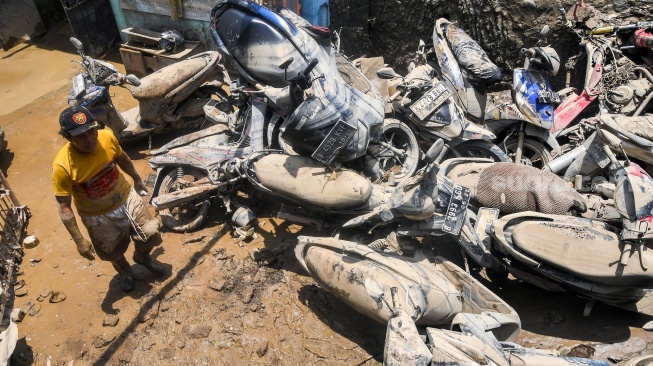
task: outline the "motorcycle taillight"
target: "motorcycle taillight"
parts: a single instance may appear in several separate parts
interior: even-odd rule
[[[312,25],[303,28],[315,35],[319,37],[324,38],[330,37],[330,30],[329,28]]]

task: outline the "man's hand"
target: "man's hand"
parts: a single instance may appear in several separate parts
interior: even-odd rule
[[[76,242],[77,250],[81,256],[89,260],[93,260],[95,259],[94,255],[95,253],[93,248],[91,244],[88,240],[82,238],[81,242]]]
[[[58,203],[59,212],[62,222],[70,234],[72,239],[76,244],[77,250],[81,256],[90,260],[94,260],[95,259],[93,254],[95,254],[92,244],[88,240],[84,238],[77,225],[76,220],[71,208],[72,196],[55,196]]]
[[[146,196],[148,195],[148,191],[146,186],[142,179],[140,179],[134,182],[134,188],[137,193],[141,196]]]
[[[133,179],[135,191],[141,196],[145,196],[149,193],[141,177],[137,173],[133,164],[131,160],[127,154],[123,152],[123,154],[115,158],[119,167],[128,175]]]

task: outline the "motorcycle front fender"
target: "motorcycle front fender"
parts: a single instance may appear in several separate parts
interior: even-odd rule
[[[493,141],[496,139],[496,135],[487,129],[473,123],[468,123],[464,128],[463,132],[462,137],[464,141],[471,140],[478,140]]]
[[[543,142],[551,148],[553,152],[557,154],[561,154],[561,148],[558,142],[555,137],[551,134],[549,130],[531,124],[527,124],[525,128],[525,134]]]

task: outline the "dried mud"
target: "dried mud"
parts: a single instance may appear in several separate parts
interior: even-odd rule
[[[147,365],[151,364],[232,365],[381,365],[385,327],[359,314],[319,287],[302,270],[294,258],[293,248],[298,234],[313,235],[316,231],[269,218],[270,209],[264,205],[258,208],[258,238],[246,244],[231,238],[229,233],[213,239],[222,219],[217,208],[203,230],[187,234],[163,233],[164,243],[152,255],[166,266],[166,277],[155,278],[139,265],[132,265],[138,279],[135,291],[126,294],[121,291],[113,269],[107,262],[82,260],[58,218],[50,181],[52,159],[64,142],[57,134],[57,115],[65,108],[71,68],[68,60],[77,58],[67,47],[67,37],[58,35],[45,44],[37,42],[27,48],[0,53],[0,71],[14,66],[13,80],[22,80],[19,91],[7,85],[4,75],[0,82],[4,94],[0,122],[7,133],[8,149],[0,157],[0,168],[5,171],[19,199],[31,209],[33,216],[27,231],[40,239],[40,246],[27,250],[21,269],[28,294],[14,299],[16,307],[22,307],[46,289],[67,293],[66,300],[58,303],[41,302],[38,313],[27,315],[19,326],[19,340],[11,365]],[[573,295],[546,292],[511,279],[501,287],[487,285],[518,311],[523,323],[521,344],[538,348],[555,348],[567,354],[576,345],[587,345],[576,352],[594,350],[597,358],[619,360],[653,350],[653,337],[640,328],[652,318],[596,304],[589,318],[581,316],[585,301]],[[38,76],[29,77],[36,65],[18,57],[29,48],[36,50],[34,57],[51,60],[43,70],[59,78],[48,88]],[[147,163],[147,142],[126,145],[140,175],[146,177],[151,171]],[[124,89],[112,90],[115,104],[123,111],[137,104]],[[460,253],[455,246],[443,241],[426,241],[454,260]],[[155,147],[163,144],[171,136],[157,136],[152,140]],[[55,49],[64,54],[59,58],[47,59]],[[202,236],[207,237],[199,242],[183,243]],[[111,61],[120,61],[117,52],[109,57]]]

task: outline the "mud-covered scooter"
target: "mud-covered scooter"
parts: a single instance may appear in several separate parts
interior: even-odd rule
[[[202,53],[161,69],[140,79],[133,75],[122,75],[113,65],[84,55],[82,42],[74,38],[70,38],[82,59],[80,63],[84,69],[73,77],[73,84],[68,100],[69,105],[84,105],[100,122],[111,129],[119,140],[141,137],[169,128],[192,128],[201,126],[205,121],[205,108],[216,109],[212,104],[207,105],[214,95],[221,97],[224,93],[221,87],[225,82],[228,86],[230,81],[225,69],[220,63],[221,57],[218,52],[211,51]],[[124,112],[118,111],[111,100],[109,89],[111,85],[124,87],[129,84],[132,96],[139,101],[139,106]]]
[[[400,79],[400,83],[393,82],[396,92],[386,101],[390,104],[392,111],[392,116],[406,122],[414,131],[419,143],[427,150],[435,140],[441,139],[445,140],[445,147],[451,156],[476,157],[483,157],[498,161],[510,161],[509,157],[493,142],[497,138],[492,132],[471,122],[467,119],[463,110],[455,101],[454,96],[438,78],[434,68],[428,64],[413,67],[405,77],[401,77],[391,68],[382,68],[377,71],[377,76],[382,79]]]
[[[287,9],[271,10],[252,2],[229,0],[218,3],[212,12],[212,33],[220,52],[231,59],[244,84],[257,91],[259,96],[267,101],[266,121],[271,125],[267,133],[285,153],[308,156],[327,164],[343,162],[348,163],[362,157],[356,164],[373,180],[386,180],[391,174],[395,182],[410,178],[419,163],[420,151],[413,133],[404,123],[394,120],[384,120],[384,101],[378,89],[333,46],[328,29],[314,26]]]
[[[501,80],[501,73],[497,66],[493,64],[480,46],[459,27],[442,17],[436,21],[433,33],[433,42],[437,63],[434,64],[444,83],[453,95],[455,100],[464,110],[467,117],[481,124],[497,136],[496,144],[503,148],[515,163],[540,167],[551,159],[550,151],[559,151],[560,147],[548,130],[553,124],[555,104],[559,102],[558,94],[552,91],[547,75],[556,76],[560,62],[559,57],[553,48],[544,45],[550,29],[546,27],[540,32],[538,44],[534,47],[519,50],[524,57],[523,67],[513,69],[511,99],[508,103],[495,103],[488,107],[487,103],[488,97],[487,88]]]
[[[389,366],[412,365],[502,365],[558,365],[562,366],[583,365],[608,366],[605,362],[577,358],[559,357],[557,352],[524,348],[514,343],[521,329],[520,317],[510,306],[459,267],[441,257],[436,257],[426,251],[417,250],[412,257],[403,257],[396,254],[377,252],[366,246],[336,238],[321,238],[301,236],[294,252],[298,261],[323,289],[330,292],[357,311],[387,326],[383,364]]]

